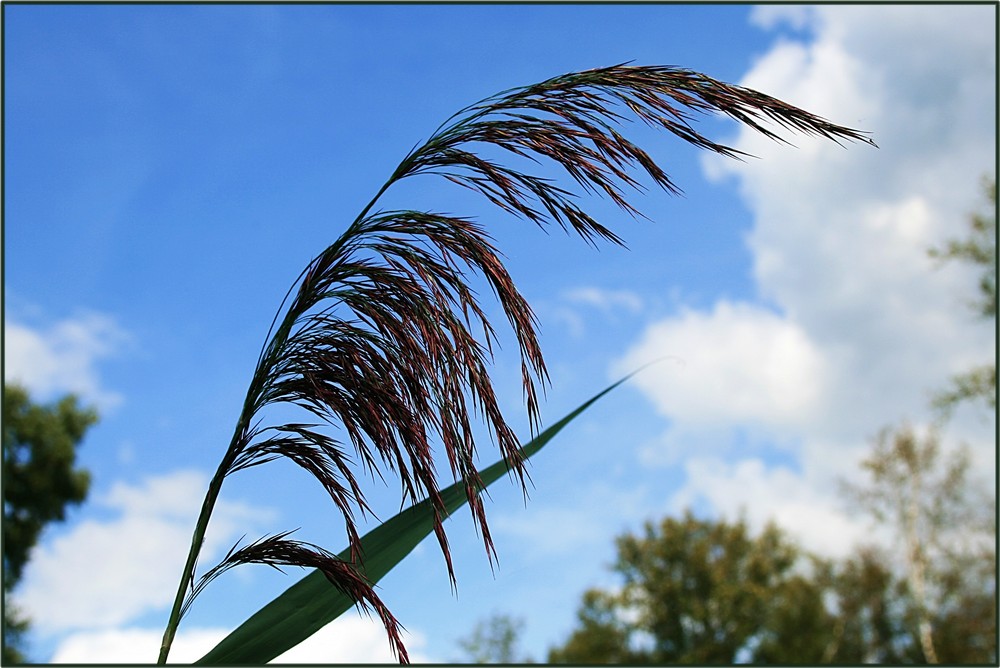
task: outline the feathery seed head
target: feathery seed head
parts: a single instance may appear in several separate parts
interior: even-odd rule
[[[220,470],[222,476],[281,457],[289,458],[318,479],[344,517],[352,558],[350,564],[317,547],[278,534],[233,551],[192,590],[187,603],[213,577],[239,563],[313,566],[382,619],[400,661],[407,660],[396,622],[365,577],[354,513],[369,510],[356,476],[355,463],[382,477],[383,466],[399,477],[404,497],[412,503],[428,497],[436,509],[435,533],[454,584],[452,562],[442,520],[447,516],[432,455],[432,443],[441,442],[453,477],[464,481],[470,508],[492,562],[495,552],[480,495],[482,485],[474,461],[473,414],[485,422],[506,462],[524,488],[527,476],[518,441],[499,408],[489,372],[495,333],[479,298],[468,285],[468,271],[486,280],[519,344],[525,403],[534,430],[539,422],[537,387],[548,381],[533,312],[516,287],[485,230],[473,220],[433,212],[405,210],[369,213],[383,192],[395,182],[418,175],[437,175],[478,193],[504,211],[542,227],[553,223],[595,245],[600,240],[622,245],[622,240],[579,207],[576,194],[546,179],[477,155],[475,145],[494,145],[522,158],[558,164],[584,192],[606,197],[632,216],[642,215],[628,202],[627,193],[644,189],[633,174],[639,170],[670,194],[681,190],[646,152],[614,129],[631,115],[698,147],[738,159],[741,152],[703,137],[691,124],[700,113],[721,112],[775,140],[785,141],[762,123],[771,122],[787,130],[839,140],[872,142],[862,132],[842,127],[766,95],[680,68],[624,64],[554,77],[542,83],[506,91],[463,109],[408,155],[372,201],[340,238],[313,260],[298,280],[260,357],[234,439]],[[283,403],[300,406],[323,423],[341,426],[343,435],[335,439],[312,424],[251,425],[263,407]],[[221,477],[209,492],[217,494]]]

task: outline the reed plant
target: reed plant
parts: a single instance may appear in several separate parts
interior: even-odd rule
[[[378,616],[401,663],[408,659],[398,622],[376,593],[374,583],[395,561],[375,568],[371,565],[392,542],[371,542],[360,537],[356,520],[371,512],[358,477],[391,475],[399,481],[404,502],[421,511],[437,540],[453,584],[454,574],[444,521],[457,505],[468,504],[490,560],[496,556],[480,492],[503,470],[525,488],[525,458],[534,451],[522,446],[498,406],[489,369],[498,335],[478,294],[469,286],[473,275],[488,283],[518,344],[525,405],[533,433],[539,430],[539,391],[548,381],[534,313],[515,285],[487,231],[477,220],[434,211],[377,209],[381,196],[397,182],[419,176],[438,176],[478,193],[505,213],[542,227],[555,225],[593,245],[624,241],[581,208],[581,193],[605,197],[631,216],[641,216],[627,196],[642,189],[641,174],[670,194],[680,189],[647,153],[621,133],[627,122],[636,118],[697,147],[741,160],[744,153],[699,134],[692,123],[701,115],[719,112],[779,142],[782,130],[840,141],[872,142],[864,133],[836,124],[764,94],[681,68],[624,64],[558,76],[536,84],[504,91],[460,110],[408,154],[341,236],[309,262],[285,297],[268,332],[230,442],[208,487],[162,642],[159,663],[166,662],[181,617],[205,586],[226,570],[244,563],[313,567],[324,588]],[[284,457],[307,471],[325,490],[344,521],[347,548],[338,555],[282,532],[235,547],[197,580],[195,570],[212,513],[224,482],[231,474]],[[529,160],[558,165],[566,174],[565,184],[483,155],[482,147],[494,147]],[[474,426],[484,422],[501,457],[486,479],[475,463]],[[283,404],[295,405],[312,416],[309,423],[270,424],[264,409]],[[210,655],[205,662],[265,662],[278,650],[272,646],[270,653]],[[436,447],[445,453],[454,485],[443,491],[434,461]]]

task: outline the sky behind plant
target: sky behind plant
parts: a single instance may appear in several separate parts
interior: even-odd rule
[[[461,658],[456,642],[492,611],[525,618],[525,649],[537,659],[569,633],[583,589],[609,585],[614,536],[690,506],[701,516],[747,517],[756,528],[772,518],[817,553],[842,555],[872,532],[837,496],[837,477],[852,475],[878,429],[903,420],[926,424],[929,398],[953,374],[994,358],[995,334],[969,309],[977,278],[967,267],[934,265],[926,249],[965,232],[968,215],[982,206],[980,182],[996,163],[996,6],[515,5],[202,5],[4,5],[4,10],[5,162],[4,258],[5,378],[23,382],[40,401],[74,391],[102,414],[79,454],[94,479],[89,502],[45,534],[17,594],[35,624],[29,654],[40,661],[154,661],[205,487],[227,444],[270,321],[298,272],[351,222],[404,156],[456,110],[491,94],[567,72],[625,62],[682,66],[763,91],[841,124],[870,132],[879,149],[787,136],[795,147],[767,142],[721,119],[704,118],[704,131],[756,156],[742,163],[704,155],[636,122],[625,133],[655,156],[686,194],[680,199],[652,190],[631,200],[650,220],[630,220],[605,201],[585,202],[630,248],[599,248],[510,219],[441,179],[415,179],[388,193],[383,208],[422,208],[477,217],[487,224],[537,315],[552,381],[541,410],[546,425],[646,360],[667,358],[593,407],[532,461],[530,499],[502,480],[491,491],[487,511],[501,562],[492,572],[467,512],[449,521],[459,590],[453,594],[437,544],[427,541],[382,582],[380,595],[408,630],[411,659],[443,662]],[[238,539],[300,527],[296,537],[339,551],[345,542],[337,512],[316,483],[289,465],[278,462],[227,480],[201,562],[207,568]],[[172,660],[192,660],[303,574],[242,566],[212,584],[182,623]],[[391,660],[381,625],[351,614],[284,657],[295,662]],[[963,408],[945,432],[946,442],[967,441],[991,491],[996,463],[991,419]],[[498,351],[495,379],[502,406],[520,434],[527,436],[515,349]],[[383,520],[399,510],[399,487],[372,484],[373,506]],[[484,440],[481,464],[496,459]]]

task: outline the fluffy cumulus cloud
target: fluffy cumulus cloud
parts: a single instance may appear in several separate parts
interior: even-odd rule
[[[397,663],[398,659],[393,655],[381,622],[356,613],[349,613],[335,620],[303,642],[275,659],[272,663],[304,664],[309,663],[345,663],[349,664],[370,663]],[[402,637],[412,663],[430,663],[435,661],[423,652],[427,640],[418,632],[404,630]]]
[[[86,519],[37,548],[29,564],[17,600],[40,636],[51,638],[55,648],[49,662],[74,664],[155,663],[163,629],[137,626],[136,621],[147,613],[167,610],[177,589],[176,577],[185,558],[190,536],[208,479],[203,472],[179,471],[165,475],[150,477],[137,484],[118,483],[92,502],[108,519]],[[395,663],[381,621],[355,613],[344,615],[274,661],[280,663]],[[274,511],[220,498],[205,540],[203,561],[214,562],[244,533],[257,531],[261,523],[274,519]],[[228,633],[228,629],[181,626],[171,652],[170,662],[189,663],[203,656]],[[403,637],[413,661],[430,662],[423,652],[426,641],[420,633],[412,631]]]
[[[684,466],[689,483],[672,499],[673,511],[679,514],[687,507],[706,500],[718,512],[729,518],[745,517],[753,530],[760,532],[768,522],[773,521],[793,534],[813,551],[830,556],[845,557],[858,540],[871,537],[865,527],[845,516],[829,498],[822,488],[814,486],[807,477],[785,466],[768,466],[762,459],[750,457],[734,462],[712,457],[690,459]]]
[[[276,664],[331,664],[396,663],[381,623],[352,612],[338,618],[297,646],[289,650],[270,663]],[[70,634],[61,644],[50,662],[74,664],[154,663],[162,634],[161,630],[134,628],[121,628]],[[179,630],[171,650],[170,663],[192,663],[212,649],[228,632],[222,629],[201,629]],[[428,663],[433,661],[421,652],[426,642],[421,634],[404,632],[404,639],[411,661],[415,663]]]
[[[632,292],[625,290],[611,290],[588,286],[576,288],[567,292],[566,297],[571,303],[594,307],[609,314],[617,310],[623,310],[633,314],[642,310],[643,304],[641,297]]]
[[[952,375],[994,356],[992,328],[974,320],[966,304],[975,288],[975,276],[967,267],[936,267],[927,254],[928,248],[965,233],[968,214],[980,206],[980,182],[995,164],[995,33],[991,6],[823,6],[801,7],[768,6],[754,11],[756,25],[782,33],[741,82],[841,123],[870,132],[880,148],[794,137],[792,149],[741,129],[733,145],[760,158],[741,163],[706,157],[706,174],[720,183],[735,183],[754,215],[748,239],[758,293],[772,308],[720,301],[709,311],[684,311],[651,325],[616,365],[615,374],[656,357],[670,356],[683,362],[636,379],[671,425],[661,444],[660,461],[673,460],[679,448],[705,441],[727,440],[749,428],[760,439],[793,443],[797,466],[785,470],[756,458],[752,451],[737,452],[723,465],[714,453],[687,458],[688,481],[676,502],[707,501],[719,511],[732,511],[741,501],[810,537],[814,548],[833,549],[807,517],[823,517],[822,526],[839,527],[832,474],[846,474],[881,425],[927,416],[928,396]],[[992,450],[988,429],[980,429],[979,450]],[[839,534],[850,538],[856,531],[844,525]],[[656,462],[655,444],[647,455]]]
[[[68,635],[59,645],[50,662],[57,664],[106,664],[125,663],[146,664],[155,663],[162,636],[162,630],[131,628],[114,628],[101,630],[76,632]],[[222,629],[179,630],[171,649],[170,663],[192,663],[212,649],[227,633]]]
[[[755,306],[720,301],[710,313],[687,310],[674,319],[653,323],[619,364],[619,373],[665,355],[675,364],[663,364],[637,376],[633,382],[651,397],[662,414],[683,416],[684,422],[710,425],[722,421],[734,424],[760,424],[776,427],[800,427],[808,424],[816,412],[827,374],[822,357],[808,337],[796,324]]]
[[[18,599],[33,622],[33,628],[43,634],[60,634],[72,631],[108,631],[147,612],[167,608],[172,602],[176,587],[176,576],[185,560],[190,537],[207,483],[207,475],[194,471],[179,472],[148,478],[137,485],[119,483],[93,501],[94,505],[109,514],[110,519],[86,519],[36,549],[28,566]],[[205,558],[217,555],[237,540],[244,531],[271,515],[271,511],[220,499],[206,537]],[[99,634],[87,637],[94,642],[103,642]]]
[[[123,399],[121,395],[104,387],[100,381],[97,369],[98,361],[114,355],[132,340],[130,336],[111,316],[94,312],[85,312],[75,316],[61,320],[47,327],[37,328],[9,318],[5,323],[4,363],[5,381],[22,383],[38,400],[49,400],[61,393],[72,392],[78,394],[84,401],[93,403],[105,410],[119,405]]]

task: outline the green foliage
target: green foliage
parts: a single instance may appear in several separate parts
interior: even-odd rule
[[[584,592],[582,604],[577,613],[579,628],[572,633],[563,646],[550,649],[548,659],[549,663],[635,664],[649,662],[642,652],[631,649],[631,638],[635,630],[618,615],[619,603],[615,595],[596,589],[591,589]]]
[[[942,261],[956,261],[969,263],[982,269],[978,286],[979,298],[970,304],[981,317],[995,320],[997,316],[996,182],[994,178],[986,178],[983,183],[983,189],[989,204],[988,212],[974,214],[969,219],[969,236],[964,239],[952,239],[942,248],[930,249],[930,255]],[[934,407],[946,416],[961,402],[983,400],[994,412],[997,406],[996,393],[997,382],[995,361],[974,368],[951,379],[951,387],[939,393],[934,400]]]
[[[824,560],[804,551],[772,524],[755,537],[743,522],[699,520],[687,512],[682,519],[666,518],[657,526],[647,524],[642,535],[625,535],[617,541],[618,557],[613,569],[622,577],[621,587],[610,591],[591,589],[584,594],[576,628],[564,643],[550,650],[548,658],[551,663],[588,664],[730,664],[736,662],[798,664],[925,663],[919,628],[918,608],[909,579],[896,575],[889,556],[872,548],[861,548],[843,561]],[[987,571],[993,560],[984,554],[982,560],[953,560],[937,582],[949,582],[945,598],[935,598],[930,620],[935,633],[938,660],[950,663],[995,663],[995,581]]]
[[[886,526],[895,534],[897,558],[903,572],[896,603],[904,608],[904,625],[919,647],[919,659],[934,663],[996,662],[996,583],[995,500],[969,480],[970,460],[967,447],[944,453],[937,433],[932,429],[922,437],[906,424],[898,429],[884,429],[873,443],[872,452],[862,465],[867,477],[861,484],[847,486],[848,493],[877,522]]]
[[[818,560],[802,554],[796,565],[795,574],[789,577],[777,587],[771,587],[772,594],[763,613],[761,628],[751,642],[751,651],[754,662],[771,663],[820,662],[833,652],[829,630],[835,623],[834,615],[825,608],[825,599],[830,598],[832,593],[817,580],[799,573],[799,569],[806,570],[818,568]]]
[[[940,392],[934,397],[933,406],[946,416],[961,402],[980,399],[995,412],[997,405],[996,391],[997,385],[996,364],[985,364],[973,368],[966,372],[954,376],[951,380],[949,388]]]
[[[459,662],[481,664],[515,664],[532,663],[531,659],[518,649],[518,639],[524,627],[524,621],[500,614],[495,614],[487,619],[478,623],[474,628],[471,635],[458,641],[459,646],[465,655]]]
[[[8,665],[13,664],[25,663],[27,659],[23,649],[25,636],[30,626],[29,620],[22,616],[9,600],[5,596],[4,607],[2,656],[0,656],[0,663]]]
[[[88,472],[75,467],[76,451],[88,428],[96,422],[97,416],[93,410],[80,408],[75,397],[68,396],[52,406],[33,405],[26,390],[15,385],[4,385],[2,415],[3,499],[3,555],[4,631],[3,663],[23,661],[24,656],[17,648],[28,626],[28,621],[17,614],[7,596],[20,580],[31,552],[45,526],[51,522],[64,520],[67,507],[81,503],[86,497],[90,480]]]
[[[26,391],[18,386],[5,386],[3,400],[3,488],[4,500],[3,549],[4,583],[7,590],[20,579],[25,564],[43,528],[50,522],[64,520],[67,505],[80,503],[85,499],[89,485],[89,473],[75,467],[76,449],[89,427],[98,420],[95,411],[79,408],[75,397],[68,396],[52,407],[32,404]]]
[[[946,539],[955,527],[982,527],[987,519],[968,497],[970,491],[968,477],[971,465],[969,449],[962,446],[948,453],[942,451],[939,433],[931,428],[922,437],[912,426],[904,425],[896,429],[884,428],[874,440],[870,454],[862,463],[862,469],[867,475],[866,481],[856,485],[847,485],[847,492],[877,521],[887,523],[899,533],[901,541],[915,534],[930,549],[948,550]]]
[[[872,663],[906,663],[919,662],[921,658],[912,635],[907,629],[905,610],[901,603],[906,594],[904,584],[895,577],[883,554],[871,547],[862,547],[841,562],[818,561],[817,584],[834,604],[828,627],[820,630],[825,646],[821,662],[847,664]]]
[[[997,298],[996,203],[996,182],[994,176],[983,179],[983,192],[988,202],[988,211],[974,214],[969,218],[970,231],[969,236],[964,239],[950,239],[944,248],[930,249],[929,254],[933,257],[944,261],[953,260],[968,262],[981,268],[982,272],[978,286],[980,294],[979,300],[973,303],[980,315],[987,318],[996,318],[997,310]]]
[[[984,573],[983,564],[976,569],[978,577],[966,582],[954,591],[948,606],[933,617],[932,624],[936,631],[935,646],[940,662],[950,665],[972,663],[997,665],[997,599],[996,595],[994,562],[986,565],[991,573]],[[951,570],[950,576],[959,575],[963,572],[957,566]]]
[[[580,663],[609,662],[642,663],[731,663],[744,659],[783,662],[818,661],[826,648],[819,633],[830,625],[819,587],[800,573],[808,564],[803,552],[773,524],[754,537],[743,520],[735,523],[697,519],[688,511],[682,519],[666,518],[657,526],[647,522],[642,536],[626,535],[617,540],[618,557],[613,569],[622,576],[622,588],[616,592],[588,591],[578,615],[581,624],[564,645],[550,651],[550,662]]]

